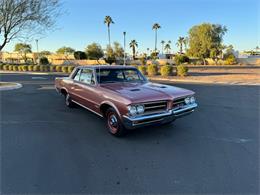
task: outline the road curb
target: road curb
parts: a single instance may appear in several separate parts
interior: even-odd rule
[[[162,81],[173,82],[188,83],[192,83],[196,84],[194,83],[200,84],[198,83],[209,84],[215,84],[232,85],[245,85],[260,86],[260,83],[245,82],[233,81],[228,82],[214,81],[205,81],[201,80],[201,81],[186,79],[174,79],[164,78],[148,77],[150,80],[157,81]]]
[[[3,82],[0,83],[2,83],[13,84],[9,86],[3,86],[1,87],[0,85],[0,91],[12,90],[21,88],[22,86],[22,84],[18,83]]]
[[[27,71],[25,72],[13,71],[0,71],[1,74],[20,74],[35,75],[69,75],[68,73],[56,72],[31,72]]]

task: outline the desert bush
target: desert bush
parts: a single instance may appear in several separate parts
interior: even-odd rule
[[[56,72],[62,72],[62,66],[56,66]]]
[[[28,66],[27,65],[23,65],[22,68],[23,71],[28,71]]]
[[[62,72],[64,73],[68,73],[68,67],[66,66],[62,66]]]
[[[33,71],[37,71],[35,72],[40,71],[40,65],[34,65],[33,67]]]
[[[18,67],[18,71],[23,71],[23,65],[19,65]]]
[[[173,72],[173,67],[169,65],[163,65],[165,66],[161,66],[160,72],[162,76],[171,76]]]
[[[49,68],[50,73],[51,72],[55,72],[56,70],[56,66],[55,65],[51,65]]]
[[[140,65],[142,66],[138,66],[138,70],[144,75],[148,74],[147,73],[147,67],[144,65]]]
[[[150,64],[152,65],[148,65],[147,70],[148,76],[154,76],[158,75],[158,66],[154,64]]]
[[[8,65],[8,69],[9,71],[13,71],[13,65]]]
[[[9,69],[9,65],[3,65],[3,70],[7,70],[6,71]]]
[[[39,61],[40,65],[48,65],[49,63],[48,58],[46,57],[41,57]]]
[[[187,76],[188,72],[188,67],[184,65],[178,65],[176,68],[177,76]]]
[[[28,67],[28,71],[33,71],[33,69],[34,65],[29,65]]]
[[[228,54],[230,55],[226,56],[225,60],[225,64],[229,65],[233,65],[237,63],[235,56],[232,54]]]
[[[14,71],[18,71],[19,70],[17,65],[13,65],[12,70]]]
[[[184,63],[188,63],[189,61],[189,57],[185,55],[176,55],[174,59],[176,65],[183,64]]]
[[[73,71],[75,67],[73,66],[69,66],[68,69],[68,73],[71,73]]]

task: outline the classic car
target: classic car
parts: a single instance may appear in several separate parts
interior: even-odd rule
[[[116,65],[112,66],[106,65],[99,65],[95,66],[80,66],[75,68],[69,77],[57,77],[55,80],[55,86],[57,91],[65,97],[65,103],[68,107],[72,107],[77,104],[101,117],[105,118],[108,129],[110,133],[116,136],[121,136],[129,129],[133,129],[147,125],[171,123],[175,119],[186,115],[192,113],[197,106],[193,91],[168,85],[160,84],[149,82],[141,72],[137,68],[130,66],[122,66]]]

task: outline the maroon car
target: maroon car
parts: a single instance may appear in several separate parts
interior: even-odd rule
[[[65,96],[65,102],[68,107],[71,107],[76,104],[81,106],[105,119],[110,133],[117,136],[122,135],[126,130],[154,124],[163,124],[172,122],[177,118],[192,113],[197,106],[194,96],[194,92],[189,90],[166,85],[149,82],[135,67],[127,66],[82,66],[74,69],[74,70],[69,77],[56,78],[55,82],[55,86],[58,92]]]

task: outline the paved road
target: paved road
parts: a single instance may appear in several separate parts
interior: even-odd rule
[[[176,84],[178,86],[196,90],[200,108],[191,115],[176,121],[172,125],[160,127],[151,127],[133,131],[123,138],[116,138],[110,135],[106,131],[104,122],[98,117],[81,108],[67,109],[64,104],[63,98],[56,93],[52,86],[54,76],[12,75],[1,75],[1,81],[18,81],[25,85],[21,89],[1,92],[1,185],[2,193],[108,193],[116,194],[129,193],[172,193],[239,193],[254,194],[259,193],[259,87],[253,86],[200,85]]]

